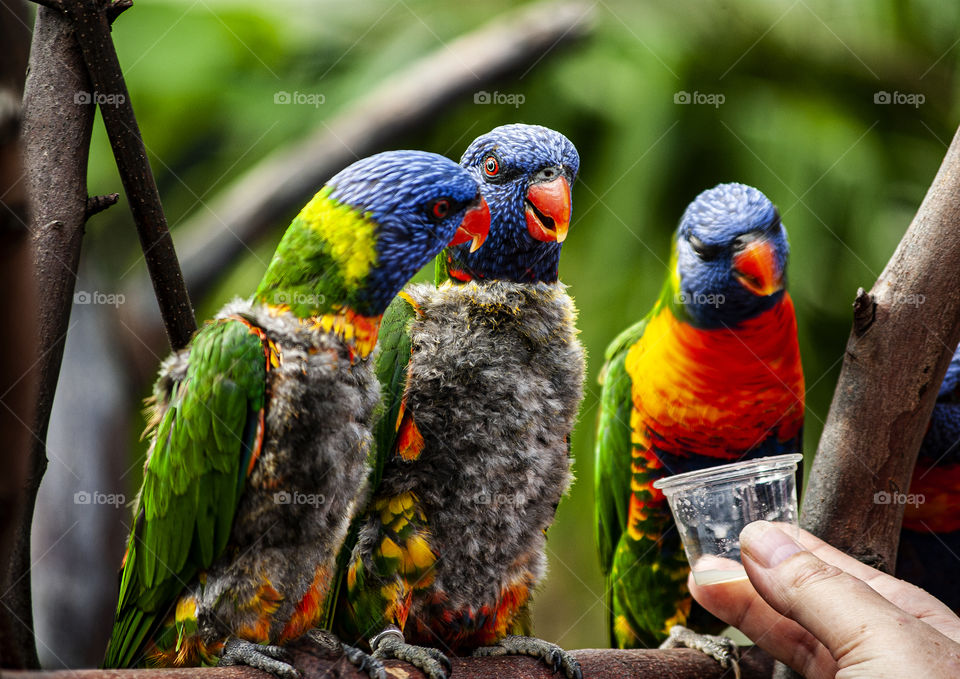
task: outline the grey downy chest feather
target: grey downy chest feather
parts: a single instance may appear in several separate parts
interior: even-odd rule
[[[310,328],[289,314],[275,315],[263,307],[237,300],[223,308],[220,317],[241,315],[263,330],[278,350],[279,363],[268,371],[263,448],[249,477],[236,511],[228,550],[207,573],[206,584],[198,593],[201,627],[251,625],[250,612],[237,609],[236,602],[250,600],[264,581],[269,582],[283,599],[273,617],[272,634],[276,636],[290,618],[297,604],[318,577],[325,587],[334,567],[334,559],[365,489],[368,466],[366,461],[371,439],[370,424],[380,393],[370,360],[351,363],[347,347],[336,336]]]
[[[411,491],[418,497],[429,527],[431,546],[439,556],[435,571],[435,589],[443,593],[451,609],[494,603],[504,588],[514,584],[535,585],[545,573],[544,532],[553,522],[556,506],[572,481],[568,441],[581,401],[584,376],[584,351],[576,336],[575,309],[562,284],[523,285],[493,282],[434,288],[430,285],[407,288],[420,311],[411,328],[412,351],[406,387],[407,406],[424,440],[424,449],[417,461],[392,461],[382,489],[388,493]]]

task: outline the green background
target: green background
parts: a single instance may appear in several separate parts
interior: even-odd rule
[[[741,181],[758,187],[779,206],[792,243],[788,282],[796,303],[808,392],[805,438],[808,457],[815,450],[843,355],[856,288],[872,285],[911,219],[937,169],[956,125],[957,27],[960,5],[942,2],[741,0],[726,2],[675,0],[668,2],[593,2],[594,31],[583,43],[548,53],[528,74],[485,89],[524,96],[523,105],[477,105],[470,94],[396,146],[427,149],[457,158],[472,138],[497,125],[513,121],[542,124],[564,132],[581,151],[581,174],[574,188],[574,216],[560,271],[579,307],[582,338],[589,353],[589,376],[579,424],[573,439],[577,480],[549,536],[550,575],[535,602],[537,633],[570,648],[606,644],[603,588],[593,542],[592,452],[599,391],[596,381],[607,341],[651,306],[665,277],[670,235],[685,206],[701,191],[723,181]],[[400,67],[515,6],[510,2],[444,3],[421,0],[263,3],[201,0],[139,0],[115,23],[113,35],[176,242],[178,224],[271,150],[300,138]],[[111,290],[120,290],[145,271],[128,208],[122,203],[90,221],[83,260]],[[286,223],[278,223],[273,234],[227,272],[213,295],[195,301],[199,318],[209,317],[227,298],[252,292]],[[90,193],[121,190],[109,147],[98,119],[90,163]],[[323,105],[276,105],[277,91],[324,94]],[[723,95],[719,106],[674,103],[678,92]],[[874,103],[877,92],[924,96],[922,105]],[[145,388],[130,394],[130,419],[137,432]],[[139,459],[146,447],[130,437],[129,460]]]

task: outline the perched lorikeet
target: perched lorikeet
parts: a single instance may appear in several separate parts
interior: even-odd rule
[[[952,359],[939,392],[928,429],[921,446],[907,498],[896,568],[896,575],[927,590],[955,611],[960,613],[960,580],[957,576],[956,562],[960,553],[960,349]],[[895,501],[888,492],[885,500]]]
[[[689,570],[666,499],[650,484],[661,477],[753,457],[800,452],[804,407],[804,386],[793,303],[784,286],[788,251],[787,236],[776,209],[762,193],[751,187],[731,182],[701,193],[686,209],[674,239],[668,275],[659,298],[647,316],[617,337],[607,350],[595,461],[595,494],[598,546],[609,598],[612,643],[621,648],[657,646],[677,624],[718,631],[725,626],[694,605],[685,585]]]
[[[185,666],[246,663],[282,676],[297,676],[282,659],[282,646],[318,625],[326,606],[337,553],[365,487],[371,421],[380,396],[371,355],[385,307],[412,275],[452,240],[481,242],[489,227],[489,212],[473,176],[441,155],[399,150],[360,160],[333,177],[291,222],[253,298],[230,302],[196,333],[189,346],[164,361],[148,410],[150,443],[133,525],[123,563],[116,617],[104,667]]]
[[[578,412],[584,376],[584,353],[575,328],[575,309],[557,275],[561,243],[567,234],[571,211],[571,188],[580,162],[574,146],[563,135],[537,125],[506,125],[474,140],[460,162],[481,180],[483,193],[492,211],[488,243],[475,253],[462,246],[449,248],[438,259],[443,283],[409,285],[387,310],[376,371],[384,387],[384,414],[375,429],[376,458],[370,502],[355,527],[355,542],[341,554],[344,584],[340,589],[334,630],[354,644],[368,640],[377,657],[408,660],[434,679],[445,677],[451,667],[445,653],[485,655],[524,654],[538,657],[570,677],[580,677],[578,662],[556,645],[529,636],[528,610],[531,594],[546,572],[545,534],[571,481],[568,439]]]

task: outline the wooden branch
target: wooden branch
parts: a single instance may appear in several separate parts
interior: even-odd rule
[[[38,393],[31,428],[33,432],[28,481],[24,491],[17,539],[0,602],[15,621],[7,647],[17,649],[16,658],[3,658],[9,666],[37,667],[30,588],[30,534],[36,493],[47,463],[45,441],[72,304],[86,211],[86,167],[94,107],[76,103],[75,93],[91,90],[71,26],[61,14],[45,7],[38,8],[24,97],[22,135],[28,192],[33,208],[28,224],[34,253],[35,282],[39,294],[36,307],[38,330],[35,341],[39,357],[36,367]]]
[[[812,470],[803,505],[802,526],[868,564],[890,573],[894,568],[904,505],[898,502],[875,502],[875,492],[906,493],[917,456],[943,376],[960,337],[960,131],[950,145],[940,169],[906,234],[870,292],[859,291],[854,306],[854,326],[848,341],[843,366]]]
[[[11,581],[7,579],[20,525],[20,509],[27,477],[33,437],[30,427],[35,407],[37,373],[32,368],[37,361],[36,320],[37,297],[33,276],[33,262],[27,225],[29,218],[28,192],[23,176],[24,165],[21,139],[21,106],[30,40],[27,9],[23,0],[2,0],[0,8],[6,18],[0,22],[0,42],[4,47],[4,57],[0,62],[0,210],[0,288],[5,292],[0,299],[0,317],[7,319],[0,350],[0,436],[5,454],[4,471],[0,478],[0,592],[5,591]],[[15,629],[19,624],[14,614],[0,605],[0,666],[23,666],[20,649],[14,641]]]
[[[88,197],[86,207],[85,217],[88,219],[94,215],[105,210],[118,202],[119,196],[118,192],[109,194]]]
[[[92,85],[92,91],[86,92],[86,99],[98,104],[137,229],[147,266],[170,344],[174,350],[185,347],[196,328],[196,321],[167,225],[160,198],[110,34],[110,19],[100,5],[100,0],[60,0],[60,6],[73,25]],[[110,11],[112,18],[130,4],[122,3]]]
[[[695,650],[639,650],[631,651],[586,649],[572,652],[582,665],[584,678],[593,679],[714,679],[733,676],[732,671],[724,670],[712,659]],[[271,675],[246,667],[224,667],[203,669],[99,670],[71,670],[35,673],[19,672],[4,673],[8,679],[201,679],[272,679]],[[499,679],[506,676],[515,679],[562,679],[563,675],[554,673],[540,661],[525,657],[500,657],[496,658],[452,658],[453,670],[450,676],[454,679]],[[305,679],[336,677],[340,679],[370,679],[343,660],[333,661],[318,658],[305,651],[295,651],[293,657],[295,666]],[[758,648],[745,649],[741,663],[742,679],[768,679],[773,660]],[[406,663],[391,661],[386,663],[390,676],[408,679],[425,679],[423,674]]]
[[[526,71],[554,51],[585,35],[590,27],[591,6],[580,2],[557,3],[549,1],[511,11],[486,25],[437,49],[399,72],[319,126],[313,134],[269,155],[236,181],[176,231],[185,278],[196,299],[203,298],[226,268],[251,244],[270,231],[286,226],[291,217],[332,175],[354,160],[389,147],[397,139],[427,124],[444,108],[459,98],[472,102],[474,94],[510,73]],[[458,154],[474,135],[469,135],[452,152]]]

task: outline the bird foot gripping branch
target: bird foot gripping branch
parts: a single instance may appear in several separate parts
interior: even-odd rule
[[[660,645],[660,649],[688,648],[699,651],[715,659],[723,669],[733,669],[735,679],[740,679],[741,673],[739,662],[739,648],[733,640],[727,637],[696,633],[692,630],[676,624],[670,630],[668,638]]]
[[[409,644],[405,640],[403,635],[399,628],[391,625],[386,628],[369,641],[375,659],[395,659],[407,662],[418,668],[430,679],[447,679],[452,669],[452,665],[446,655],[437,649]]]
[[[491,656],[522,655],[531,656],[540,659],[555,673],[562,671],[566,679],[582,679],[583,675],[579,662],[566,651],[557,645],[538,638],[518,635],[509,635],[494,645],[478,648],[473,653],[474,657]]]

